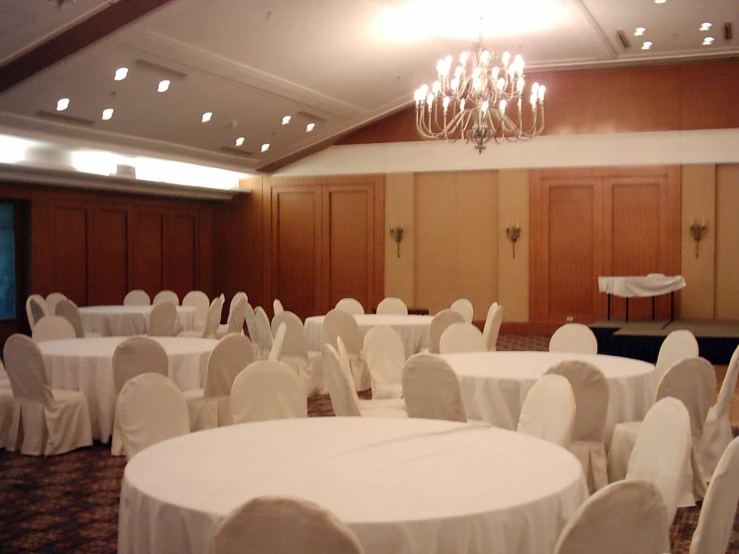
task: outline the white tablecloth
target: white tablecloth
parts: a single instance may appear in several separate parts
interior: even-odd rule
[[[147,333],[152,306],[122,305],[118,306],[92,306],[79,308],[84,331],[100,333],[104,336],[133,336]],[[177,306],[177,332],[192,329],[195,311],[193,306]]]
[[[386,315],[366,314],[354,316],[357,321],[363,340],[367,332],[374,326],[389,326],[395,329],[401,337],[406,347],[406,358],[430,346],[430,326],[433,316],[427,315]],[[309,350],[320,351],[323,343],[322,338],[322,328],[324,316],[316,316],[305,319],[305,327]]]
[[[591,362],[602,371],[608,380],[610,396],[606,425],[606,444],[608,444],[614,426],[619,422],[641,420],[653,403],[657,382],[654,364],[632,359],[605,355],[535,352],[476,352],[443,355],[460,378],[461,389],[468,418],[487,421],[493,425],[507,429],[516,429],[524,399],[536,380],[551,367],[564,360],[575,359]]]
[[[650,297],[670,293],[685,288],[686,284],[682,275],[671,276],[667,276],[660,274],[652,274],[645,276],[598,276],[599,292],[606,293],[621,297]]]
[[[293,495],[313,501],[332,511],[355,532],[367,554],[550,554],[567,519],[588,496],[580,464],[570,453],[551,443],[505,430],[437,420],[321,417],[236,425],[191,434],[155,445],[133,457],[125,469],[120,499],[119,554],[207,554],[209,541],[218,523],[232,510],[252,498],[265,495]]]
[[[116,396],[112,368],[112,356],[117,345],[124,341],[126,337],[104,337],[98,338],[71,339],[43,342],[39,344],[45,362],[47,375],[53,388],[83,391],[87,397],[90,413],[93,437],[105,442],[110,438],[115,410]],[[168,355],[169,363],[169,376],[183,390],[203,387],[208,359],[210,353],[218,341],[214,339],[184,338],[167,338],[163,337],[154,339],[161,343]]]

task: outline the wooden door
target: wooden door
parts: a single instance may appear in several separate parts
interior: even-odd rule
[[[189,292],[196,288],[196,275],[198,271],[196,262],[198,221],[195,215],[188,213],[173,213],[166,215],[164,261],[164,288],[175,291],[181,300]]]
[[[62,292],[77,304],[81,306],[87,305],[87,291],[88,229],[88,212],[84,207],[70,206],[61,206],[54,209],[53,227],[50,232],[54,247],[53,258],[54,290]]]
[[[92,212],[91,254],[90,263],[89,304],[94,305],[112,305],[122,303],[124,297],[127,292],[127,281],[128,269],[127,256],[128,234],[128,214],[126,209],[103,208]]]
[[[164,217],[162,212],[142,211],[135,214],[130,243],[131,247],[132,271],[129,277],[130,289],[143,289],[152,297],[163,288],[163,243]]]

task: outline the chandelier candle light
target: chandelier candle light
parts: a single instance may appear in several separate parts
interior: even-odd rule
[[[476,53],[463,52],[454,68],[452,55],[437,62],[438,77],[430,88],[425,84],[415,91],[417,129],[426,139],[442,139],[454,141],[461,139],[474,143],[474,148],[481,153],[491,139],[498,143],[528,139],[538,136],[544,130],[544,106],[545,86],[533,83],[527,103],[532,115],[526,118],[530,125],[524,129],[522,100],[525,85],[524,72],[524,61],[521,55],[517,55],[511,60],[510,52],[504,52],[499,59],[497,54],[479,47]]]

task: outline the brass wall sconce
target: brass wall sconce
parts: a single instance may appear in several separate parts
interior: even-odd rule
[[[391,225],[389,230],[391,238],[396,242],[397,248],[397,257],[400,258],[400,244],[404,237],[404,229],[402,224],[395,226]]]
[[[691,236],[695,242],[695,257],[698,258],[699,254],[699,244],[705,235],[707,231],[707,226],[705,218],[704,218],[702,223],[698,223],[691,219],[690,224],[689,231]]]
[[[506,226],[506,237],[511,241],[512,245],[512,255],[515,260],[515,246],[520,237],[521,233],[520,221],[512,227],[507,221]]]

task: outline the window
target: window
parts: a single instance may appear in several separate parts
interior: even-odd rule
[[[16,256],[15,239],[15,214],[14,205],[10,203],[0,203],[0,320],[12,320],[16,318],[16,267],[15,260]]]

